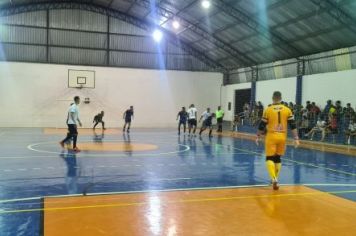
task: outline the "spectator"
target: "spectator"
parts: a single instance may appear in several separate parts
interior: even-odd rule
[[[336,101],[336,105],[335,107],[336,111],[335,112],[337,121],[338,127],[342,127],[342,121],[343,111],[343,107],[341,105],[341,101],[337,100],[339,101]]]
[[[247,103],[245,103],[243,107],[243,113],[242,126],[244,123],[245,118],[247,120],[248,120],[250,116],[250,105]]]
[[[330,115],[328,124],[326,128],[326,131],[331,133],[333,138],[333,144],[335,141],[335,136],[338,132],[337,116],[336,111],[330,114]]]
[[[314,103],[316,102],[312,102],[311,104],[311,108],[310,113],[311,113],[310,118],[311,116],[311,120],[314,124],[316,122],[318,117],[319,117],[320,113],[321,112],[319,107]]]
[[[309,121],[307,116],[305,115],[306,116],[302,116],[300,124],[298,129],[299,135],[299,137],[303,137],[308,133],[310,129],[309,128]],[[306,108],[305,110],[307,111]]]
[[[356,123],[354,119],[352,121],[351,119],[349,126],[347,130],[345,130],[345,137],[346,139],[345,144],[348,144],[349,146],[351,139],[351,137],[356,136]]]
[[[233,133],[235,131],[237,132],[239,127],[241,123],[241,117],[239,115],[235,115],[234,118],[233,122],[232,123],[232,129]]]
[[[345,124],[349,124],[351,120],[353,120],[355,116],[355,112],[353,108],[352,108],[350,103],[347,103],[347,106],[343,109],[344,119]]]
[[[324,118],[328,119],[330,110],[333,105],[331,100],[329,100],[328,99],[327,104],[324,109],[323,112]]]
[[[325,138],[326,134],[326,122],[322,120],[320,119],[322,118],[319,118],[315,127],[311,129],[311,131],[309,133],[305,134],[305,137],[310,137],[310,140],[313,140],[314,134],[317,132],[321,132],[321,134],[322,136],[320,141],[323,142]]]
[[[311,111],[312,105],[310,101],[307,101],[306,104],[306,109],[309,111]]]

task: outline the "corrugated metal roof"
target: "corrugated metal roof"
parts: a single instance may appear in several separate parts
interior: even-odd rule
[[[203,9],[199,0],[167,0],[163,1],[137,0],[95,0],[82,2],[116,10],[152,24],[160,24],[174,35],[212,60],[221,64],[227,68],[249,66],[287,59],[355,45],[356,39],[356,1],[350,0],[221,0],[213,0],[210,9]],[[105,48],[107,42],[99,32],[106,33],[108,25],[108,17],[98,13],[74,9],[50,10],[50,27],[84,31],[79,33],[51,31],[50,38],[51,43],[60,45],[90,48]],[[157,52],[154,44],[147,39],[136,37],[121,37],[125,34],[129,35],[150,36],[151,33],[125,22],[110,17],[111,49],[126,51]],[[15,16],[1,17],[2,24],[12,24],[26,26],[46,27],[46,11],[23,13]],[[20,29],[11,28],[11,35],[1,37],[16,42],[44,43],[43,38],[43,29]],[[48,1],[15,0],[0,2],[0,10],[27,3]],[[130,62],[124,63],[119,60],[113,59],[116,64],[134,65],[131,58],[136,58],[136,54],[127,54]],[[182,24],[179,30],[172,29],[172,19],[180,20]],[[147,64],[138,61],[137,66],[157,66],[155,59]],[[171,47],[167,52],[183,54],[184,50]],[[145,57],[141,60],[146,61],[150,56]],[[318,71],[316,61],[313,66]],[[164,52],[169,46],[161,48]],[[94,31],[96,35],[87,32]],[[164,54],[168,58],[172,55]],[[55,2],[65,2],[59,0]]]

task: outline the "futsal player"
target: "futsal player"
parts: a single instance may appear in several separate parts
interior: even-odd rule
[[[212,137],[212,120],[214,116],[214,114],[210,112],[210,108],[207,108],[207,109],[201,116],[199,120],[199,123],[202,119],[203,121],[202,126],[199,133],[199,136],[201,136],[202,132],[209,128],[209,137]]]
[[[290,128],[294,139],[295,147],[299,146],[299,139],[295,121],[291,110],[286,106],[281,103],[282,97],[281,92],[277,91],[273,93],[272,101],[273,99],[273,104],[266,109],[260,122],[258,129],[256,140],[256,144],[258,145],[260,140],[261,135],[266,132],[265,144],[266,162],[266,166],[271,179],[271,182],[274,190],[279,190],[278,179],[281,168],[281,156],[285,154],[285,150],[287,135],[287,124]]]
[[[178,113],[176,121],[177,120],[179,119],[178,130],[178,135],[180,135],[180,130],[182,125],[183,125],[184,131],[184,135],[186,132],[186,126],[188,115],[187,111],[186,113],[186,108],[184,107],[182,107],[182,110]]]
[[[133,106],[129,106],[131,107],[125,111],[123,117],[123,118],[125,121],[124,127],[123,128],[123,132],[125,132],[126,128],[127,125],[127,133],[129,133],[130,132],[131,122],[134,116],[134,110]]]
[[[193,129],[193,134],[195,135],[197,124],[197,110],[194,105],[195,104],[191,104],[190,107],[187,112],[188,112],[188,122],[189,136],[191,133],[192,127]]]
[[[67,120],[68,131],[66,138],[60,142],[60,144],[64,149],[64,144],[72,139],[73,139],[73,151],[76,152],[80,152],[80,151],[77,146],[77,138],[78,134],[77,127],[77,121],[80,127],[82,124],[79,118],[79,110],[78,106],[80,103],[80,99],[79,95],[74,97],[74,102],[70,107],[68,111]]]
[[[94,123],[95,123],[93,127],[94,130],[96,126],[100,123],[102,124],[102,129],[105,130],[105,124],[103,120],[104,112],[105,111],[102,111],[94,117],[93,122]]]
[[[217,120],[218,127],[217,132],[222,132],[222,126],[224,114],[224,112],[221,108],[221,106],[218,106],[218,108],[216,112],[215,111],[215,116]]]

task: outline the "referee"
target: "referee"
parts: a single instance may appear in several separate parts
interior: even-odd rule
[[[217,132],[222,132],[222,126],[224,114],[224,112],[221,108],[221,106],[218,106],[218,110],[215,112],[215,116],[217,120],[217,123],[218,127]]]

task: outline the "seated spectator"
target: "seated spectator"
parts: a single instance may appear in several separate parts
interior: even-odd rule
[[[305,134],[305,137],[310,137],[310,140],[313,140],[314,134],[317,132],[321,132],[321,134],[322,136],[320,141],[323,142],[325,138],[326,132],[326,122],[322,120],[321,119],[320,117],[317,122],[315,127],[313,127],[309,133]]]
[[[329,119],[329,121],[326,126],[326,133],[331,133],[333,138],[333,142],[335,142],[335,136],[338,132],[338,128],[337,115],[336,110],[334,113],[330,114]]]
[[[310,129],[309,128],[309,121],[307,117],[308,116],[303,116],[300,122],[299,129],[298,127],[299,137],[303,137],[308,133]]]
[[[234,120],[232,122],[232,129],[233,133],[235,131],[237,132],[238,130],[239,125],[240,127],[241,121],[241,117],[239,115],[235,115],[234,118]]]
[[[356,136],[356,123],[354,119],[352,121],[351,119],[349,126],[347,130],[345,130],[345,137],[346,139],[345,144],[350,144],[351,138],[351,137]]]

